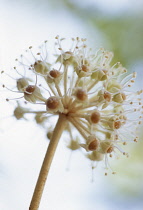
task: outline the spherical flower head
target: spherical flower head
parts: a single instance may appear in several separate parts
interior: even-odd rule
[[[20,59],[16,59],[17,64],[14,68],[15,74],[15,91],[13,88],[11,91],[16,94],[20,93],[21,97],[14,99],[19,101],[18,106],[14,111],[14,115],[17,120],[23,118],[29,113],[34,114],[36,123],[41,124],[47,123],[46,118],[56,117],[60,115],[64,115],[67,122],[65,130],[68,134],[68,142],[67,147],[73,151],[81,149],[85,155],[90,161],[95,162],[106,159],[114,154],[119,150],[122,154],[126,154],[121,149],[120,145],[126,145],[126,141],[131,141],[136,142],[138,137],[136,131],[138,126],[141,122],[141,113],[142,105],[140,97],[142,91],[132,92],[131,86],[134,84],[136,73],[127,74],[127,70],[119,63],[111,64],[113,53],[107,51],[102,48],[92,53],[87,47],[85,43],[87,39],[72,38],[71,43],[73,44],[69,45],[69,40],[61,39],[57,35],[54,44],[57,52],[53,52],[52,48],[47,47],[48,42],[46,40],[35,55],[31,46],[30,46],[26,53],[28,55],[22,55]],[[26,101],[26,108],[20,106],[21,99]],[[54,132],[48,132],[46,136],[50,139]],[[29,104],[36,104],[34,108]],[[4,87],[10,90],[10,88],[4,85]],[[108,167],[106,160],[105,167]],[[53,122],[50,126],[51,129]]]

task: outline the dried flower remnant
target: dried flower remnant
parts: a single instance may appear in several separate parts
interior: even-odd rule
[[[16,60],[17,64],[14,68],[16,75],[16,89],[11,89],[15,94],[20,93],[19,102],[24,99],[27,103],[21,115],[17,115],[17,120],[29,113],[34,114],[37,124],[46,122],[45,117],[60,116],[56,125],[51,134],[47,133],[48,138],[50,139],[49,148],[46,156],[43,165],[48,164],[47,168],[42,167],[41,172],[47,174],[49,170],[52,159],[61,134],[65,131],[69,133],[69,141],[68,148],[74,150],[83,149],[86,158],[93,162],[105,160],[105,167],[108,168],[108,163],[107,158],[119,152],[125,155],[126,153],[120,149],[120,145],[126,145],[127,141],[136,142],[137,138],[137,128],[141,121],[141,113],[142,105],[140,95],[143,91],[132,92],[131,87],[135,82],[136,72],[127,75],[127,71],[119,62],[113,65],[111,63],[113,53],[107,51],[102,48],[98,50],[93,54],[88,49],[85,43],[87,39],[72,38],[72,45],[68,48],[68,41],[57,36],[55,39],[56,55],[52,56],[51,49],[47,47],[47,42],[46,40],[40,48],[40,52],[34,54],[31,45],[27,51],[27,55],[23,56]],[[41,177],[38,183],[43,181],[42,186],[37,184],[30,209],[34,209],[33,205],[39,206],[39,200],[43,190],[46,177]],[[31,103],[35,104],[36,110],[32,110],[33,106],[30,106]],[[3,87],[10,89],[5,84]]]

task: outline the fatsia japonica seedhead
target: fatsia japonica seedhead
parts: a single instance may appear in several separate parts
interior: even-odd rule
[[[112,64],[113,53],[107,51],[102,48],[93,53],[86,45],[86,39],[72,38],[71,41],[63,39],[56,36],[53,48],[49,46],[47,40],[43,43],[38,52],[34,55],[34,50],[31,45],[25,55],[21,55],[19,59],[16,59],[16,64],[12,72],[12,78],[15,74],[15,89],[5,85],[2,87],[9,89],[17,95],[15,100],[19,102],[14,111],[14,115],[17,120],[25,118],[27,114],[33,114],[36,123],[42,125],[47,124],[52,116],[64,115],[66,120],[65,132],[69,134],[69,140],[67,147],[71,150],[82,150],[86,158],[90,160],[93,164],[103,160],[105,161],[105,167],[108,168],[108,157],[116,156],[120,154],[127,156],[129,155],[120,147],[130,141],[136,142],[138,138],[137,132],[137,128],[141,121],[141,113],[142,105],[140,97],[142,91],[133,92],[131,88],[135,81],[136,73],[127,74],[127,70],[119,62]],[[53,133],[52,124],[46,130],[48,139],[51,139]],[[21,101],[26,101],[25,106],[21,105]],[[72,42],[69,48],[67,42]],[[56,52],[53,52],[54,47]]]

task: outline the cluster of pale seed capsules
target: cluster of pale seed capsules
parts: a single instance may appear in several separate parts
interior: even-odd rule
[[[103,48],[99,49],[95,54],[91,54],[91,51],[87,49],[85,42],[87,40],[77,38],[72,40],[72,44],[71,48],[65,49],[63,48],[65,40],[58,37],[55,38],[55,47],[58,52],[51,59],[49,54],[51,50],[47,46],[47,41],[43,44],[38,53],[34,55],[32,47],[29,47],[29,57],[22,55],[20,59],[16,59],[18,66],[13,68],[17,74],[16,82],[17,90],[11,89],[14,92],[18,92],[22,94],[19,100],[24,98],[28,106],[29,103],[42,105],[42,109],[40,111],[38,105],[34,110],[22,107],[19,102],[18,105],[14,111],[14,116],[18,119],[24,118],[26,114],[30,113],[35,114],[36,123],[42,124],[48,120],[49,116],[53,116],[61,114],[66,115],[67,123],[66,131],[69,135],[69,139],[68,148],[72,150],[83,149],[86,153],[86,157],[94,163],[105,159],[105,168],[110,167],[108,161],[108,157],[112,157],[112,155],[118,156],[118,153],[128,156],[128,154],[121,149],[119,145],[126,145],[128,141],[132,141],[137,142],[138,135],[137,137],[136,129],[141,122],[141,111],[142,107],[141,100],[139,96],[143,91],[138,91],[134,93],[130,90],[136,76],[136,73],[126,75],[127,70],[118,62],[114,65],[111,65],[111,61],[113,56],[112,52],[105,51]],[[52,133],[50,129],[47,135],[50,140]],[[4,84],[3,87],[8,89]],[[73,131],[76,129],[78,133]]]

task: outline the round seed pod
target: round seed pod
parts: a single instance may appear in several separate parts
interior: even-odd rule
[[[35,103],[37,101],[44,101],[44,103],[46,99],[43,97],[39,88],[40,87],[38,87],[34,85],[30,85],[25,89],[24,94],[24,96],[25,100],[30,102]]]
[[[108,121],[107,123],[110,128],[114,130],[114,129],[118,129],[122,126],[122,122],[120,120],[113,117],[111,117]]]
[[[102,154],[111,153],[113,150],[113,146],[111,142],[107,141],[101,141],[100,144],[100,150],[99,150]]]
[[[90,122],[94,124],[97,124],[100,120],[100,113],[97,111],[93,111],[95,112],[92,112],[89,118]]]
[[[104,104],[102,105],[106,104],[105,105],[107,104],[108,105],[112,98],[112,96],[110,92],[106,91],[100,90],[97,95],[98,95],[98,100],[99,102],[103,102]]]
[[[83,64],[81,67],[81,70],[84,72],[89,72],[89,67],[88,66]]]
[[[47,111],[48,110],[58,110],[59,106],[60,106],[60,102],[59,98],[55,96],[52,96],[48,98],[46,102]]]
[[[28,85],[25,90],[24,93],[28,95],[32,94],[35,90],[36,86],[34,85]]]
[[[84,65],[78,66],[76,67],[75,70],[79,78],[86,77],[90,76],[92,73],[90,69],[89,65],[82,64]]]
[[[89,151],[93,151],[97,150],[97,149],[99,145],[99,141],[96,139],[92,140],[89,144],[88,142],[88,149]]]
[[[122,124],[121,121],[115,121],[114,123],[114,127],[115,129],[119,129],[120,128]]]
[[[56,79],[57,78],[61,75],[60,71],[59,71],[55,69],[54,69],[50,71],[49,74],[52,78]]]
[[[61,72],[55,69],[51,70],[50,70],[48,75],[47,76],[47,82],[50,83],[56,82],[59,83],[61,79],[62,74],[61,73]]]
[[[78,90],[77,88],[74,94],[76,97],[76,99],[83,102],[87,100],[88,98],[87,92],[83,89],[82,88],[78,88]]]
[[[113,150],[113,146],[111,146],[107,149],[107,153],[111,153]]]
[[[88,139],[86,143],[87,144],[81,144],[79,145],[85,149],[87,150],[85,151],[94,151],[98,149],[99,147],[100,142],[99,141],[95,136],[96,135],[91,135],[87,137],[89,138]]]

